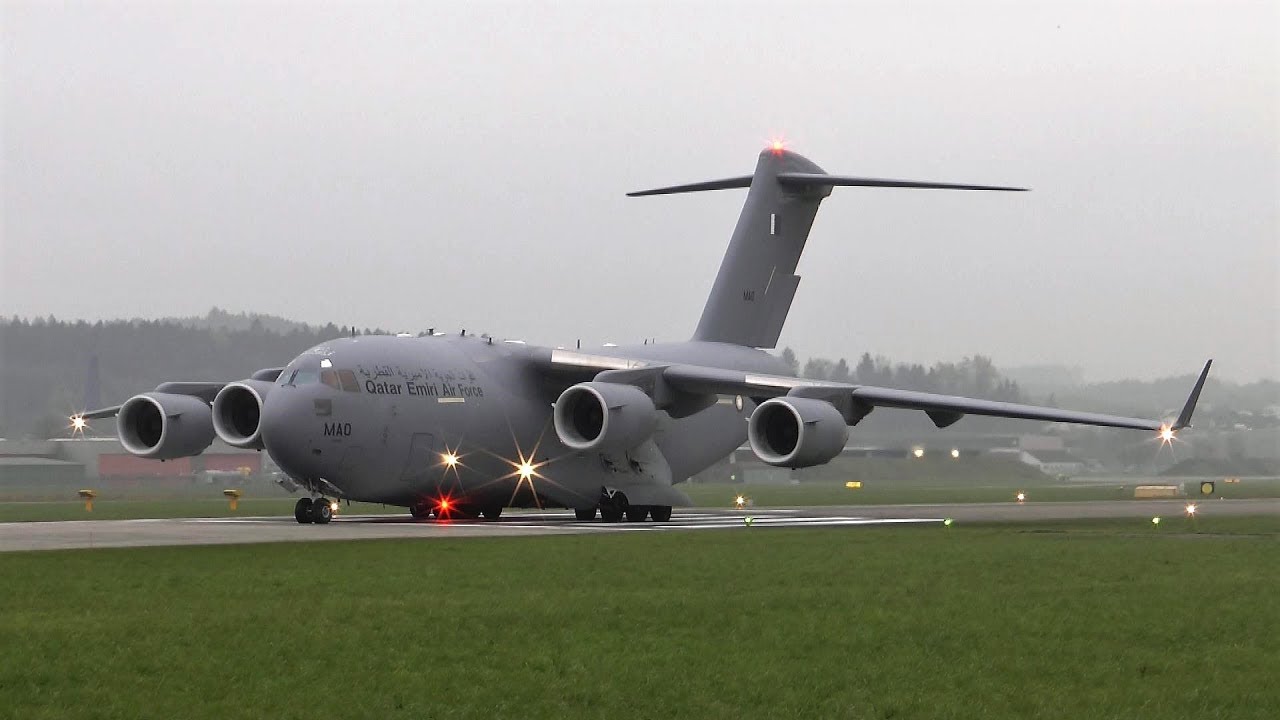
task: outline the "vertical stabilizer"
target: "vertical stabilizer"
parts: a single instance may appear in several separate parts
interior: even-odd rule
[[[694,335],[694,340],[729,343],[762,348],[775,348],[800,280],[794,273],[819,206],[835,186],[893,188],[998,191],[1023,191],[1015,187],[948,183],[827,174],[813,162],[776,144],[761,153],[754,174],[630,193],[633,197],[750,187],[748,195]]]
[[[762,152],[751,180],[747,197],[694,335],[695,340],[721,342],[772,349],[777,343],[800,280],[795,271],[821,200],[831,193],[831,186],[820,185],[789,187],[777,182],[778,173],[823,174],[822,169],[802,156],[783,150],[767,149]]]

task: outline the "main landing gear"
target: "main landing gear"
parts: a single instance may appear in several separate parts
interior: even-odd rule
[[[631,505],[622,492],[602,493],[599,509],[601,520],[608,523],[621,522],[625,516],[626,522],[643,522],[647,517],[651,517],[654,522],[669,522],[672,515],[672,506],[648,505]],[[595,518],[595,508],[588,510],[575,510],[575,518],[580,521],[589,521]]]
[[[334,517],[336,502],[323,497],[313,499],[305,497],[298,500],[295,506],[294,516],[296,521],[301,524],[328,524]]]

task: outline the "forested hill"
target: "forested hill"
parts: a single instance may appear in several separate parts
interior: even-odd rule
[[[174,319],[155,321],[66,322],[49,319],[0,321],[0,437],[60,437],[69,414],[82,408],[91,357],[98,357],[101,404],[118,404],[137,392],[148,390],[165,380],[229,380],[247,377],[256,369],[281,366],[306,349],[345,333],[334,324],[318,328],[295,324],[287,331],[268,330],[268,326],[283,327],[275,322],[257,322],[251,317],[237,328]]]
[[[203,317],[167,318],[163,320],[194,328],[210,330],[264,330],[280,334],[286,334],[296,330],[307,331],[313,329],[303,323],[272,315],[246,312],[232,313],[215,306]]]

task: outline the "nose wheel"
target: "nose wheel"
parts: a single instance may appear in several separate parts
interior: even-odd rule
[[[295,505],[294,517],[299,524],[327,524],[332,521],[334,514],[333,503],[326,498],[301,498]]]

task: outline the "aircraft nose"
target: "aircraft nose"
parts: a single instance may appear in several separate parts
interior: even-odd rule
[[[312,399],[302,388],[287,386],[276,386],[264,399],[261,426],[263,444],[274,462],[289,475],[297,479],[318,477],[315,459],[311,458],[311,446],[305,431],[307,418],[313,414]]]

